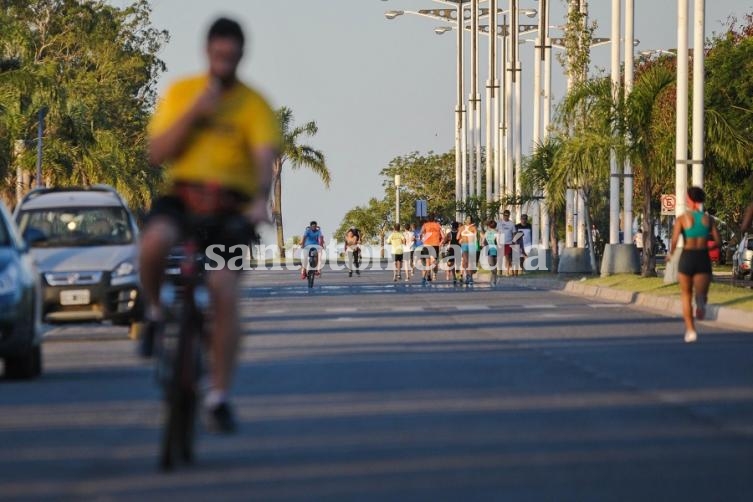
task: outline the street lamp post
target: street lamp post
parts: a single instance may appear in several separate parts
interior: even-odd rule
[[[613,149],[610,156],[609,209],[609,244],[619,244],[619,198],[620,176],[616,152]],[[621,0],[612,0],[611,35],[612,40],[611,51],[611,74],[612,96],[615,102],[619,99],[620,73],[620,46],[619,41],[621,37]]]
[[[632,91],[634,79],[634,59],[633,55],[634,37],[634,0],[625,0],[625,31],[624,60],[624,95],[626,100]],[[629,158],[625,160],[623,173],[624,177],[623,214],[624,242],[628,244],[632,243],[633,215],[633,203],[632,199],[633,191],[633,173],[632,164]]]
[[[395,222],[396,224],[400,223],[400,189],[401,177],[398,173],[394,177],[396,206],[395,209]]]
[[[677,19],[678,26],[677,33],[677,56],[676,112],[677,116],[676,125],[676,216],[682,215],[686,211],[685,197],[687,185],[688,107],[688,60],[686,56],[688,52],[688,0],[678,0]]]
[[[456,73],[457,79],[455,117],[455,188],[456,220],[462,219],[460,209],[461,202],[465,202],[468,186],[466,152],[466,132],[465,113],[463,96],[464,90],[463,65],[463,29],[457,29]],[[435,15],[428,13],[399,10],[390,10],[385,13],[385,17],[390,20],[407,13],[425,16],[430,18],[452,20],[448,12],[442,11]],[[456,4],[455,19],[458,25],[462,26],[465,19],[463,5],[471,0],[447,0],[451,3]],[[441,34],[448,30],[439,28],[434,33]]]
[[[694,40],[693,63],[693,84],[692,147],[693,160],[692,177],[693,186],[704,187],[704,167],[703,163],[704,157],[704,86],[705,80],[704,76],[705,54],[704,48],[705,38],[705,0],[695,0],[694,7]]]
[[[496,33],[492,33],[490,28],[489,45],[489,63],[488,76],[486,90],[486,200],[488,204],[493,200],[495,183],[494,167],[495,163],[495,159],[499,154],[496,145],[492,145],[493,137],[493,130],[496,130],[498,122],[498,109],[496,103],[499,85],[497,79],[496,60],[497,38]],[[497,22],[497,0],[490,0],[490,27],[496,30]]]
[[[470,192],[476,196],[480,196],[482,180],[481,175],[481,132],[479,82],[478,83],[479,69],[478,45],[479,33],[478,29],[479,23],[479,0],[471,0],[471,88],[469,96],[471,131],[470,137],[471,141],[471,164],[472,166],[470,179],[471,187]]]

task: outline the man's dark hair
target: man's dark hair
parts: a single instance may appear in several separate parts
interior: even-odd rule
[[[214,38],[234,38],[239,42],[241,47],[244,47],[245,38],[241,27],[237,21],[222,17],[216,20],[210,27],[207,36],[207,44]]]
[[[692,186],[687,189],[687,194],[690,199],[694,202],[699,203],[703,203],[705,200],[705,192],[700,187]]]

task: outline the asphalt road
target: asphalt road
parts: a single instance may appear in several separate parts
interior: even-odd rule
[[[0,500],[208,500],[684,500],[753,501],[753,334],[701,327],[699,343],[685,346],[681,320],[550,292],[483,285],[459,289],[448,285],[392,284],[390,272],[369,272],[349,280],[343,273],[326,272],[311,292],[292,272],[254,272],[245,276],[242,303],[244,338],[234,398],[242,430],[232,438],[200,434],[196,465],[165,476],[156,471],[161,407],[150,364],[138,361],[123,329],[92,326],[64,326],[49,331],[44,349],[46,375],[31,383],[0,381]]]

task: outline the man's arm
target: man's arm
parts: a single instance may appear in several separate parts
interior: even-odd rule
[[[274,173],[274,163],[278,157],[278,152],[276,148],[269,146],[254,148],[251,153],[257,168],[257,172],[259,187],[249,212],[249,217],[252,223],[264,223],[270,221],[269,212],[269,203]]]
[[[158,166],[178,156],[184,149],[192,129],[199,121],[212,114],[217,108],[221,94],[221,84],[213,80],[186,112],[164,131],[149,140],[149,163],[153,166]]]

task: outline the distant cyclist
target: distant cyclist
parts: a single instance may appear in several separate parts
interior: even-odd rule
[[[354,269],[357,275],[360,275],[361,249],[361,235],[359,230],[351,226],[345,235],[345,252],[347,261],[348,273],[349,277],[352,277]]]
[[[311,246],[316,246],[319,257],[317,263],[321,263],[321,251],[324,246],[324,240],[322,232],[316,221],[311,221],[309,225],[305,230],[301,238],[302,248],[301,253],[301,260],[302,264],[301,273],[301,279],[307,279],[308,253]],[[321,276],[320,269],[314,272],[317,276]],[[321,269],[321,265],[317,268]]]
[[[151,356],[154,338],[166,319],[160,300],[160,291],[169,252],[185,236],[198,233],[193,222],[199,219],[208,225],[200,228],[203,245],[218,244],[228,249],[237,244],[247,244],[251,234],[250,224],[268,220],[268,199],[280,138],[276,113],[257,92],[237,79],[236,71],[244,51],[244,35],[239,23],[223,17],[214,22],[208,32],[206,44],[208,71],[200,75],[180,80],[170,86],[158,104],[149,127],[149,162],[152,166],[166,165],[169,182],[166,194],[153,202],[141,238],[139,265],[145,305],[145,329],[142,335],[142,355]],[[228,396],[240,334],[238,307],[239,273],[226,267],[217,270],[206,271],[206,279],[213,307],[211,341],[211,387],[205,398],[210,427],[221,432],[232,432],[236,426]]]

